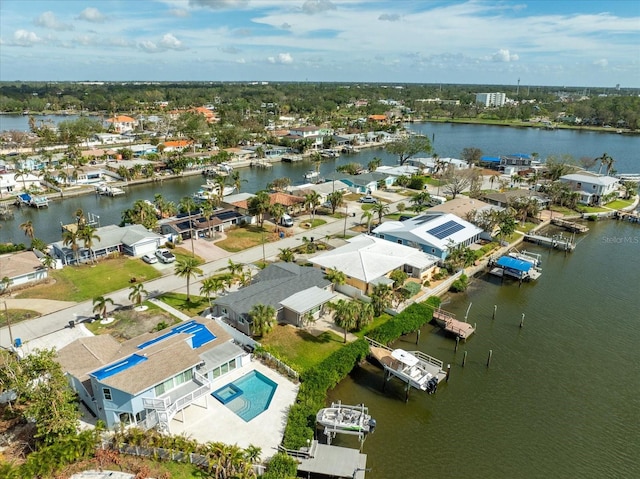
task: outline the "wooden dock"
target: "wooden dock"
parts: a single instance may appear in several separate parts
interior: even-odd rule
[[[441,309],[436,309],[433,314],[433,318],[439,326],[443,328],[444,330],[465,340],[475,332],[475,328],[468,323],[457,320],[455,314]]]
[[[524,234],[524,240],[537,244],[560,250],[571,252],[575,249],[575,244],[570,238],[566,238],[561,235],[548,236],[544,236],[532,234]]]
[[[616,218],[620,220],[638,223],[640,222],[640,213],[638,212],[630,212],[618,211],[615,216]]]
[[[559,218],[553,218],[551,221],[552,224],[559,226],[569,231],[577,233],[584,233],[589,231],[588,227],[584,225]]]

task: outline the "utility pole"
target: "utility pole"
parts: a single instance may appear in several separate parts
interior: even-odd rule
[[[7,326],[10,338],[10,343],[12,347],[14,343],[14,341],[10,324],[10,320],[6,301],[4,301],[5,316],[6,318]]]
[[[348,204],[345,204],[345,217],[343,233],[343,238],[346,237],[346,231],[348,212]]]

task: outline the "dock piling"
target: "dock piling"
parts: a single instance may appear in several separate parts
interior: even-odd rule
[[[492,317],[492,319],[496,320],[495,319],[497,311],[497,305],[494,305],[494,309]]]
[[[456,336],[455,343],[454,352],[457,352],[459,344],[459,336]]]
[[[491,361],[492,357],[492,350],[489,350],[489,352],[486,367],[489,368],[490,366]]]
[[[522,328],[524,324],[525,313],[522,313],[522,315],[520,323],[520,328]]]
[[[462,363],[462,367],[464,367],[466,362],[467,356],[467,351],[465,351],[463,357]]]
[[[449,364],[447,365],[446,376],[446,382],[448,382],[450,377],[451,369],[451,364]]]
[[[416,345],[418,344],[420,337],[421,332],[419,328],[418,328],[416,332],[417,333],[416,340]]]

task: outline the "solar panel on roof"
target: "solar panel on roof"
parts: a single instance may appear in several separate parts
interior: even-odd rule
[[[455,233],[464,229],[464,226],[454,221],[449,221],[432,229],[427,231],[427,233],[441,240]]]

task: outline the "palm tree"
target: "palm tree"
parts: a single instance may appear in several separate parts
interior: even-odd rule
[[[203,280],[201,286],[200,290],[200,294],[205,295],[211,307],[212,305],[211,300],[211,296],[224,289],[224,280],[220,277],[213,277],[213,276]]]
[[[177,260],[175,267],[175,274],[180,277],[186,278],[187,286],[187,302],[191,301],[190,300],[190,281],[192,277],[197,277],[195,276],[202,273],[202,269],[198,267],[198,261],[193,257],[188,257],[181,259]]]
[[[334,311],[334,321],[336,325],[344,330],[344,343],[347,343],[347,332],[355,327],[356,323],[355,310],[354,303],[341,299],[334,303],[328,303],[329,308]]]
[[[230,181],[233,186],[234,186],[236,194],[240,192],[242,183],[246,183],[249,181],[241,178],[240,173],[239,171],[233,171],[230,177]]]
[[[95,240],[99,241],[102,239],[97,235],[95,226],[85,224],[85,226],[77,232],[78,238],[84,241],[84,247],[88,249],[91,257],[93,253],[93,260],[95,263],[95,254],[92,249],[94,239]]]
[[[279,248],[280,252],[278,255],[279,259],[284,262],[293,262],[295,259],[295,255],[294,251],[290,248]]]
[[[387,284],[379,283],[375,284],[370,295],[372,301],[372,305],[374,309],[374,313],[376,317],[381,315],[384,311],[387,308],[391,305],[392,301],[393,291]]]
[[[252,322],[252,331],[254,335],[262,337],[263,336],[272,330],[276,311],[272,305],[256,304],[250,309],[249,316]]]
[[[28,169],[24,168],[22,169],[18,169],[14,175],[14,180],[18,181],[19,177],[22,181],[23,185],[23,191],[25,192],[27,191],[26,182],[26,178],[29,174],[30,172]]]
[[[282,217],[286,212],[286,208],[280,203],[275,203],[269,206],[269,213],[274,220],[275,224],[279,224],[280,220]]]
[[[333,191],[327,195],[327,199],[331,205],[332,213],[334,215],[337,208],[343,205],[344,201],[345,191]]]
[[[304,203],[305,207],[310,211],[310,219],[312,223],[314,218],[316,209],[320,202],[320,196],[318,192],[313,191],[305,195],[304,199]]]
[[[326,272],[326,279],[333,283],[334,287],[338,285],[342,285],[346,283],[346,277],[345,273],[340,270],[328,268]]]
[[[371,233],[371,223],[374,217],[374,213],[370,210],[364,210],[361,216],[360,220],[362,221],[366,221],[367,227],[367,233]]]
[[[186,196],[180,200],[179,207],[180,209],[188,214],[189,227],[190,235],[191,242],[192,256],[195,256],[194,245],[194,241],[193,222],[191,217],[192,213],[197,210],[197,206],[194,201],[192,197]]]
[[[29,237],[32,241],[33,240],[35,236],[35,232],[34,227],[31,220],[29,220],[19,225],[20,229],[24,232],[25,236]]]
[[[606,168],[605,173],[608,176],[612,168],[615,161],[612,157],[605,152],[604,154],[599,157],[595,160],[600,162],[600,166],[598,170],[598,174],[600,174],[603,166],[607,167]]]
[[[144,287],[144,283],[138,283],[130,286],[131,291],[128,297],[128,299],[138,307],[142,304],[143,296],[146,296],[148,293]]]
[[[70,245],[72,250],[74,254],[76,265],[79,262],[78,255],[79,248],[78,243],[79,236],[77,231],[73,231],[68,229],[65,229],[62,234],[63,245],[66,246]],[[66,262],[66,255],[65,260]]]
[[[378,203],[374,203],[371,207],[371,211],[377,214],[378,218],[378,223],[381,224],[382,222],[382,217],[387,214],[388,214],[389,210],[389,209],[388,205],[380,201],[376,202]]]
[[[103,319],[106,318],[107,310],[107,304],[115,305],[113,299],[102,296],[97,297],[93,298],[93,312],[99,314],[99,317]]]

